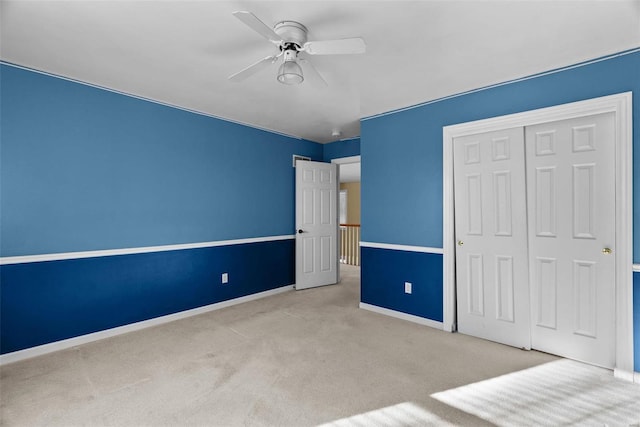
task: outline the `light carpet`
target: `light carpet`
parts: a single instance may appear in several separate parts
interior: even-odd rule
[[[533,351],[525,351],[459,334],[454,334],[359,309],[359,268],[344,266],[341,284],[319,288],[285,293],[4,366],[0,370],[0,424],[8,426],[306,426],[326,424],[339,426],[490,425],[504,421],[518,423],[508,415],[541,403],[524,393],[492,395],[483,389],[480,394],[492,402],[514,401],[501,412],[477,412],[477,405],[487,406],[486,402],[473,403],[470,393],[456,396],[468,386],[559,360],[553,356]],[[627,383],[622,384],[605,372],[614,388],[623,386],[620,404],[634,395]],[[574,386],[563,391],[580,403],[584,392]],[[553,390],[548,390],[548,400],[559,398]],[[590,424],[583,417],[577,423]],[[396,284],[402,293],[404,284]],[[603,416],[597,422],[608,422]]]

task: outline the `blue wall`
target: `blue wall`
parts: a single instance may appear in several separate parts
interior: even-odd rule
[[[0,68],[0,198],[0,253],[2,257],[191,243],[294,234],[294,153],[322,161],[323,145],[295,139],[3,64]],[[293,238],[289,240],[153,253],[8,265],[0,266],[0,352],[9,352],[284,286],[294,282],[294,261]],[[229,272],[229,285],[220,284],[221,272]]]
[[[323,145],[323,159],[325,162],[329,162],[334,159],[339,158],[347,157],[356,156],[360,155],[360,138],[351,138],[351,139],[329,143]]]
[[[184,250],[21,264],[5,265],[0,268],[0,281],[2,285],[2,297],[0,303],[0,353],[6,353],[194,308],[276,288],[294,283],[294,239],[276,241]],[[229,283],[221,285],[221,275],[224,271],[229,274]]]
[[[640,52],[636,51],[560,71],[424,104],[413,108],[363,120],[361,126],[362,187],[361,192],[362,241],[441,248],[443,231],[442,178],[442,128],[449,125],[515,113],[629,91],[633,91],[634,207],[634,262],[640,263]],[[384,307],[390,293],[406,280],[404,271],[399,268],[386,275],[384,284],[375,278],[381,263],[389,262],[406,263],[396,258],[415,257],[408,252],[402,251],[382,259],[379,253],[362,249],[362,295]],[[402,299],[398,296],[394,296],[396,310],[408,313],[429,312],[433,301],[423,298],[417,299],[420,307],[416,307],[416,298]],[[640,371],[640,303],[637,272],[634,303],[635,369]],[[442,276],[426,281],[433,289],[423,291],[433,297],[442,286]],[[428,319],[441,320],[436,314],[425,314]]]
[[[294,170],[291,164],[293,154],[305,155],[321,161],[323,152],[322,144],[303,141],[25,70],[0,64],[1,106],[1,229],[0,256],[9,256],[174,244],[292,234],[294,230]]]
[[[361,297],[362,302],[438,321],[443,321],[443,309],[442,278],[443,270],[442,255],[438,254],[383,249],[366,247],[361,247],[361,282],[367,286],[362,286]],[[404,291],[404,282],[410,282],[412,286],[412,293],[407,295]]]
[[[520,112],[629,91],[634,91],[633,104],[634,164],[640,164],[640,51],[591,64],[431,103],[395,113],[363,120],[361,124],[362,188],[362,237],[364,241],[434,247],[442,247],[442,170],[442,128],[449,125]],[[634,171],[634,262],[640,262],[640,170]]]
[[[640,372],[640,272],[633,272],[633,304],[634,308],[633,317],[634,339],[634,365],[635,371]]]

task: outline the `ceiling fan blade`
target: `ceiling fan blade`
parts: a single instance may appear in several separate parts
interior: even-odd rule
[[[304,75],[308,82],[314,86],[320,87],[324,87],[328,86],[327,82],[324,79],[314,66],[313,66],[311,62],[306,59],[301,59],[297,60],[301,65],[303,69]]]
[[[313,41],[305,43],[302,50],[309,54],[314,55],[345,54],[358,54],[366,52],[366,44],[362,38],[356,37],[358,38],[352,38],[335,40]]]
[[[250,76],[266,68],[271,64],[277,60],[278,56],[269,56],[262,59],[238,72],[228,77],[228,79],[234,82],[239,82],[244,80]]]
[[[257,32],[270,41],[276,44],[280,44],[282,42],[282,38],[269,27],[265,24],[252,13],[247,11],[237,11],[232,14],[245,24]]]

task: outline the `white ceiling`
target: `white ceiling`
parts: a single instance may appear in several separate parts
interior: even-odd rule
[[[640,0],[574,1],[525,0],[479,1],[442,0],[438,1],[28,1],[1,1],[1,59],[6,61],[207,114],[319,142],[335,141],[331,131],[340,129],[342,139],[360,135],[358,119],[461,92],[573,64],[640,46]],[[275,81],[276,65],[238,84],[227,81],[229,75],[274,52],[275,47],[230,14],[237,10],[250,10],[269,26],[281,20],[297,20],[308,27],[310,41],[363,36],[368,47],[365,55],[312,56],[311,60],[330,86],[322,90],[305,83],[298,86],[285,86]]]
[[[341,183],[356,182],[360,182],[361,178],[360,179],[361,173],[361,162],[355,163],[340,164],[339,175],[340,181]]]

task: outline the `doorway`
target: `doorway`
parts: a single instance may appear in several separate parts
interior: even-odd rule
[[[454,222],[454,215],[456,203],[454,199],[454,139],[472,135],[508,129],[530,127],[547,123],[573,119],[598,114],[612,113],[615,138],[614,168],[615,196],[613,204],[615,213],[615,243],[611,249],[616,255],[612,267],[614,272],[615,280],[612,300],[614,304],[614,337],[611,344],[616,375],[626,376],[633,371],[632,328],[632,303],[631,212],[631,93],[606,97],[469,123],[445,127],[443,131],[444,155],[444,298],[444,326],[446,330],[457,330],[457,323],[462,313],[455,311],[460,299],[466,296],[456,295],[456,264],[461,261],[456,258],[456,228]],[[588,263],[583,263],[580,274],[584,273],[585,281],[589,284]],[[574,173],[584,173],[587,178],[589,174],[588,166]],[[531,268],[532,272],[531,280],[535,279],[536,268]],[[506,311],[501,314],[508,316],[510,312]],[[531,316],[531,323],[538,320]],[[583,297],[588,300],[589,292]],[[505,262],[505,268],[510,264]]]
[[[339,213],[339,228],[340,244],[338,257],[341,271],[347,268],[355,267],[359,268],[360,264],[360,199],[361,177],[361,167],[360,156],[351,156],[342,158],[333,159],[332,162],[338,165],[339,184],[340,188]]]

